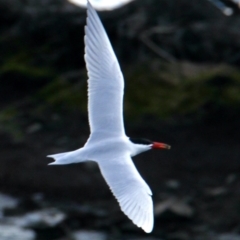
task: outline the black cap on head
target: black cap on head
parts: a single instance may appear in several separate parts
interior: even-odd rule
[[[129,138],[129,140],[135,144],[150,145],[154,143],[150,140],[143,138]]]

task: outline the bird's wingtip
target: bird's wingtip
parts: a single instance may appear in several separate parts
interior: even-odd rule
[[[56,163],[54,162],[50,162],[52,163],[48,163],[48,165],[56,165]]]
[[[147,233],[151,233],[153,229],[153,226],[143,226],[142,229]]]
[[[53,155],[47,155],[46,157],[54,159],[54,162],[48,163],[48,165],[56,165],[56,163],[55,159]]]
[[[154,220],[153,222],[153,216],[151,220],[144,223],[141,227],[146,233],[151,233],[152,232],[154,223],[153,224]]]
[[[87,7],[92,7],[92,6],[89,0],[87,0]]]

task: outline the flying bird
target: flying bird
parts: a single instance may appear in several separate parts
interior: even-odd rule
[[[90,135],[87,141],[83,147],[73,151],[46,156],[56,160],[49,165],[68,164],[89,161],[96,161],[103,176],[119,204],[121,209],[137,226],[142,228],[147,233],[151,232],[153,228],[153,210],[152,193],[149,187],[139,174],[131,158],[136,155],[151,149],[170,149],[169,145],[144,139],[140,139],[130,138],[126,136],[123,122],[123,105],[124,79],[119,64],[103,26],[96,12],[88,1],[87,8],[87,19],[85,29],[85,59],[88,75],[88,110],[90,129]]]

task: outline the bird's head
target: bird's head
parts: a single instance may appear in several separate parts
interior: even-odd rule
[[[143,138],[129,138],[129,139],[133,145],[134,145],[133,150],[132,156],[134,156],[142,152],[147,151],[153,149],[169,149],[172,147],[169,145],[164,143],[156,142]]]

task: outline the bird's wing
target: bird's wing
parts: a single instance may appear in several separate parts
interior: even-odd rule
[[[113,194],[116,198],[120,205],[121,209],[137,226],[142,228],[147,233],[151,232],[153,228],[153,210],[152,193],[149,187],[139,174],[135,166],[132,161],[131,157],[126,155],[126,156],[115,158],[117,159],[111,159],[111,161],[102,161],[98,162],[102,174],[110,188]]]
[[[104,28],[96,12],[88,1],[87,8],[87,23],[85,27],[85,59],[89,77],[88,84],[88,108],[91,133],[104,131],[105,137],[109,134],[125,135],[123,120],[123,95],[124,83],[122,74],[118,62]]]

